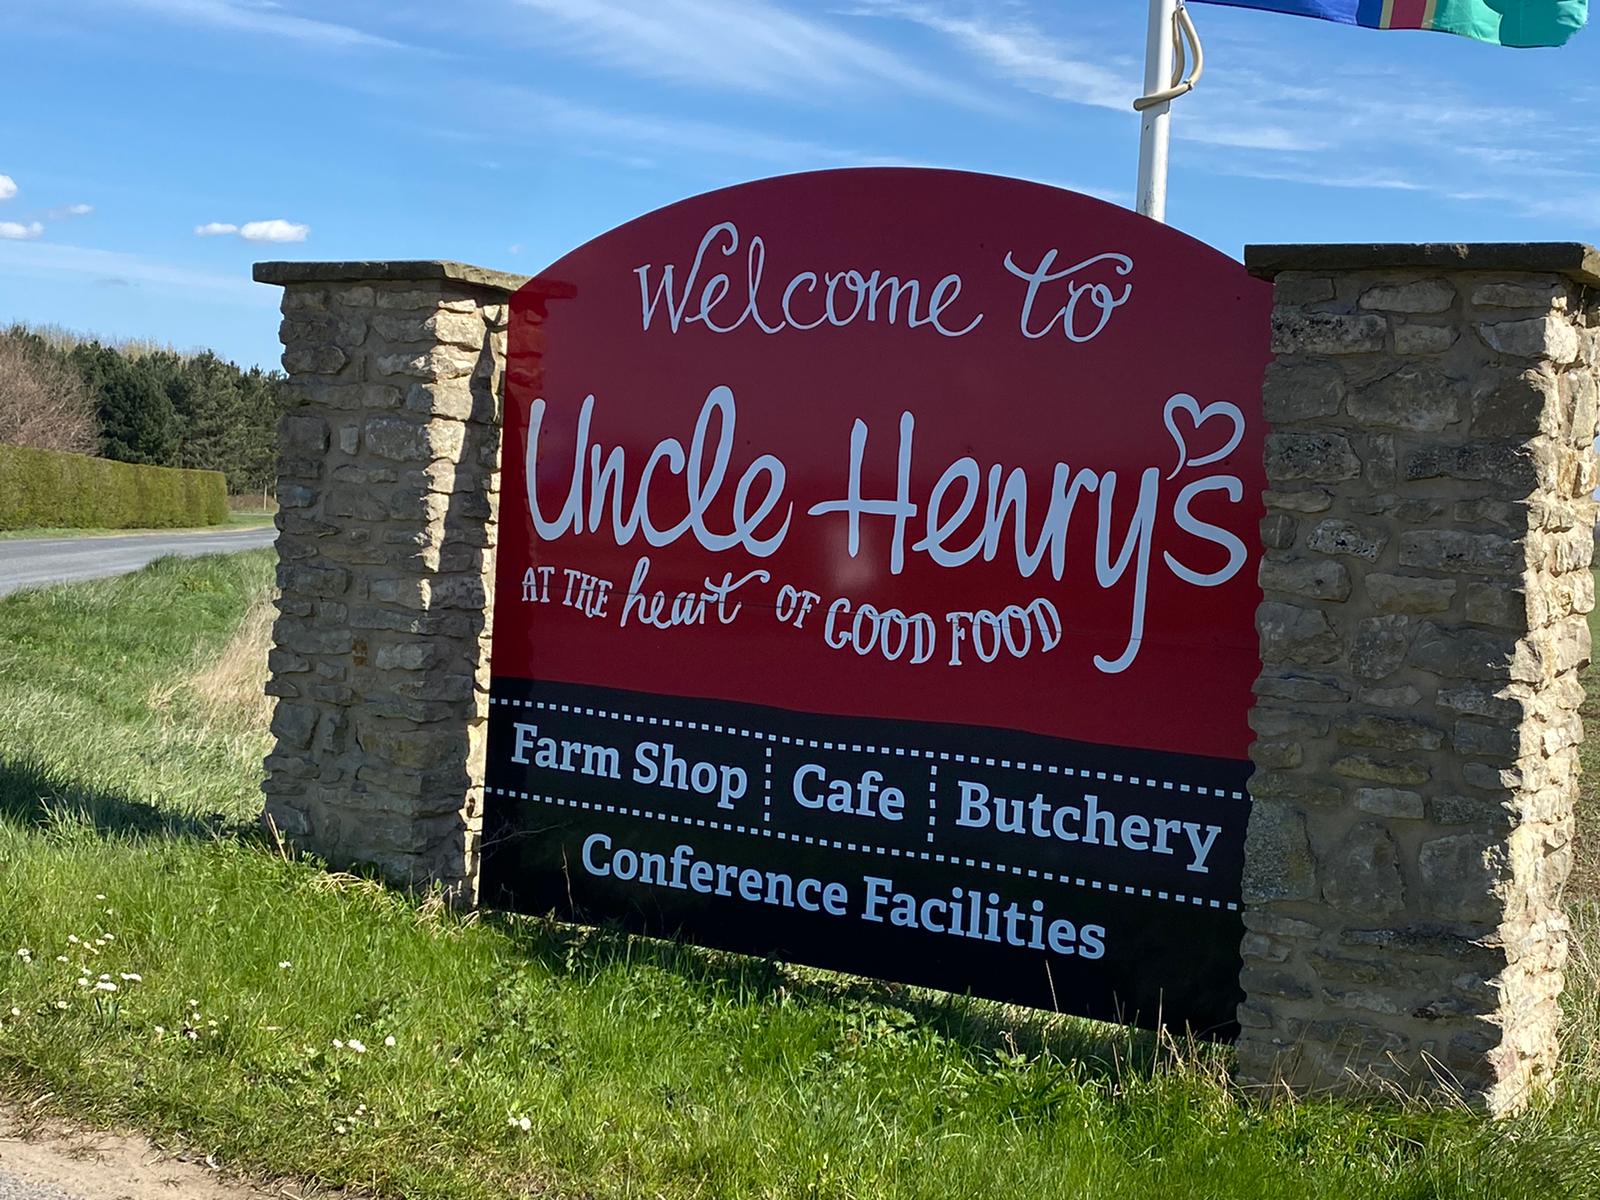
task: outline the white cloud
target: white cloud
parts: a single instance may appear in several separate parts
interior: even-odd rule
[[[98,282],[112,281],[149,286],[156,290],[182,295],[202,293],[262,307],[277,304],[271,290],[253,284],[244,270],[224,276],[150,260],[133,254],[51,242],[0,242],[0,267],[7,275],[50,279],[69,274]]]
[[[1182,140],[1201,144],[1252,150],[1286,152],[1302,152],[1322,149],[1326,142],[1286,128],[1267,125],[1253,126],[1243,123],[1186,121],[1175,123],[1174,136]]]
[[[94,206],[86,203],[76,203],[50,209],[45,214],[46,220],[57,221],[72,217],[76,217],[88,215],[94,211]]]
[[[24,223],[8,221],[0,221],[0,239],[11,240],[30,240],[40,237],[44,231],[44,226],[39,222]]]
[[[1292,164],[1282,168],[1260,168],[1242,164],[1229,167],[1225,173],[1231,176],[1275,182],[1297,183],[1339,189],[1415,192],[1439,190],[1419,181],[1394,172],[1335,169],[1324,163],[1314,163],[1301,169]]]
[[[283,242],[304,242],[310,231],[310,226],[281,219],[247,222],[239,228],[239,236],[248,241]]]
[[[334,48],[409,49],[401,43],[346,25],[294,15],[273,4],[258,6],[234,3],[229,0],[123,0],[129,5],[189,24],[202,24],[244,33],[273,35],[308,44]]]
[[[206,237],[237,235],[245,240],[255,242],[304,242],[311,231],[308,225],[280,219],[247,222],[241,225],[228,222],[210,222],[193,227],[195,236]]]
[[[995,108],[993,99],[948,77],[924,69],[891,50],[766,0],[517,0],[540,17],[538,35],[547,45],[552,36],[563,39],[568,47],[614,67],[675,82],[823,100],[831,93],[858,94],[865,86],[888,87],[976,107]]]
[[[0,174],[0,200],[10,199],[16,195],[19,189],[13,178],[7,175]]]
[[[792,170],[871,163],[889,165],[882,156],[873,157],[803,139],[788,138],[744,128],[688,118],[665,117],[615,111],[582,104],[551,93],[516,86],[485,88],[484,96],[493,101],[493,111],[513,111],[528,115],[526,134],[542,144],[552,134],[576,143],[581,152],[594,153],[596,141],[629,146],[658,155],[665,147],[716,158],[767,162]],[[495,126],[494,139],[502,142],[506,136],[503,125]]]
[[[1093,58],[1079,54],[1025,22],[1014,21],[1002,24],[973,17],[958,17],[937,6],[905,0],[866,0],[851,11],[858,15],[887,17],[908,21],[943,35],[1005,77],[1027,90],[1044,97],[1118,111],[1130,111],[1131,100],[1142,91],[1140,75],[1135,68],[1117,69],[1105,65],[1105,57]]]

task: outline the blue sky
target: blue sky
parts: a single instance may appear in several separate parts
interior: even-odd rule
[[[1027,177],[1131,203],[1139,124],[1129,105],[1142,76],[1145,0],[282,0],[5,0],[0,44],[0,317],[216,349],[243,362],[276,365],[276,290],[248,282],[255,259],[452,258],[530,274],[582,241],[648,209],[716,186],[789,171],[877,163],[945,166]],[[1177,105],[1170,221],[1233,255],[1249,241],[1600,240],[1600,29],[1583,31],[1562,51],[1510,51],[1437,34],[1375,32],[1241,10],[1195,6],[1209,62],[1202,90]]]

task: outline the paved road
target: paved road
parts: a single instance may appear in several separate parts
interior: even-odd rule
[[[157,558],[170,555],[189,557],[212,553],[228,553],[271,546],[277,533],[271,525],[259,528],[196,532],[131,534],[99,537],[0,540],[0,596],[23,588],[108,577],[137,570]]]

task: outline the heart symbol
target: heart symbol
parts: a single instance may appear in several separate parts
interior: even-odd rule
[[[1237,447],[1242,439],[1245,425],[1242,410],[1230,402],[1220,401],[1201,407],[1192,395],[1179,393],[1172,396],[1164,406],[1163,420],[1178,449],[1178,462],[1166,478],[1171,480],[1186,466],[1200,466],[1222,460]],[[1190,460],[1185,439],[1176,426],[1173,416],[1180,411],[1189,414],[1194,431],[1198,432],[1205,423],[1215,417],[1222,417],[1231,421],[1233,426],[1230,438],[1221,449]]]

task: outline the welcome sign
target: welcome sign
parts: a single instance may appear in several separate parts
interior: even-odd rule
[[[1085,196],[1016,180],[940,171],[872,168],[781,177],[697,197],[638,219],[571,253],[528,284],[512,302],[495,604],[484,866],[485,900],[699,943],[1109,1019],[1227,1032],[1236,1006],[1250,690],[1259,668],[1254,620],[1269,289],[1225,256],[1173,230]]]

